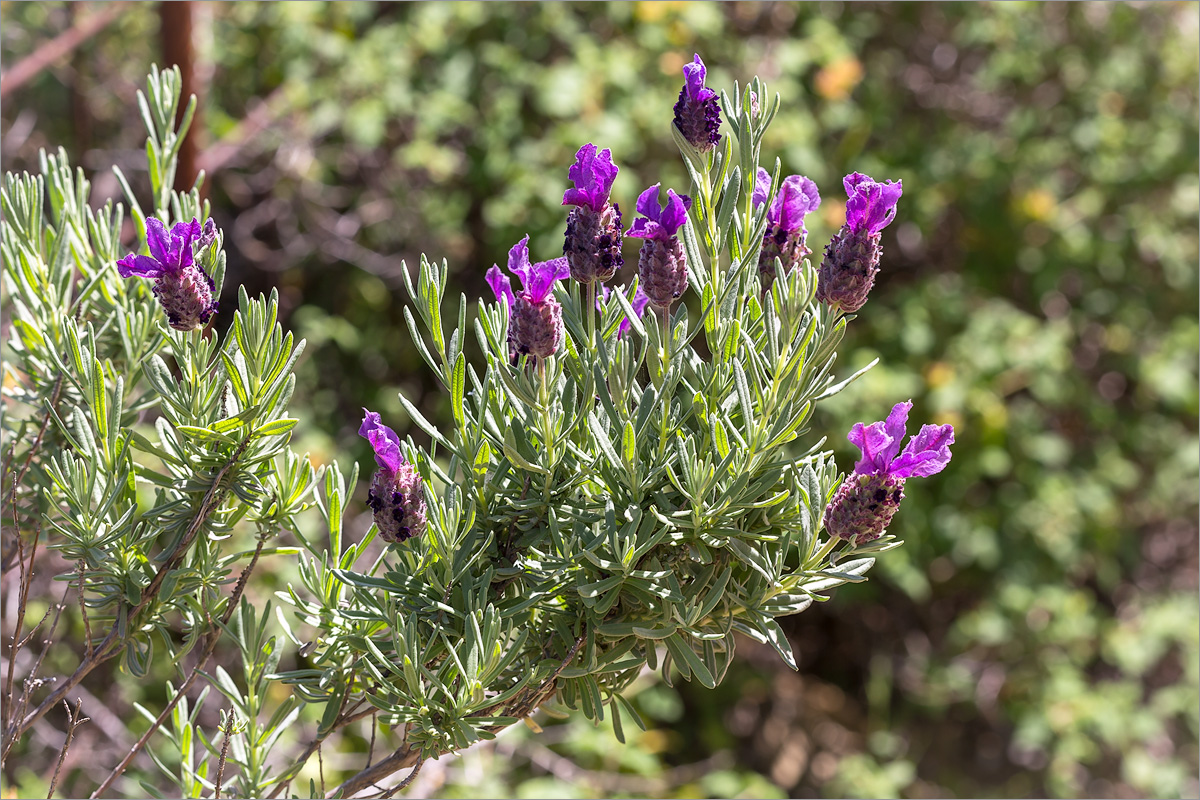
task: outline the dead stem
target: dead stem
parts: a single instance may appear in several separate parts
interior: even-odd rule
[[[116,765],[96,790],[92,793],[91,798],[97,798],[123,773],[137,753],[141,751],[155,732],[161,727],[190,688],[213,653],[222,633],[222,629],[216,628],[210,631],[200,658],[185,681],[175,693],[171,700],[152,724],[135,743],[120,763]],[[232,594],[225,613],[220,621],[226,626],[237,608],[248,579],[260,556],[266,540],[260,539],[251,560],[243,570]],[[209,627],[213,627],[210,620]]]
[[[90,718],[80,716],[82,700],[78,698],[76,707],[72,710],[69,704],[64,701],[68,714],[68,723],[65,740],[60,752],[54,773],[50,782],[47,800],[52,799],[66,755],[77,727],[86,722],[90,721]]]

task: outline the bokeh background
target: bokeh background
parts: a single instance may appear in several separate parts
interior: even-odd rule
[[[437,421],[450,413],[404,330],[401,271],[424,254],[449,261],[452,284],[472,298],[484,291],[483,272],[526,232],[539,259],[560,253],[566,168],[583,142],[611,148],[621,170],[613,195],[628,210],[641,188],[658,181],[686,192],[686,177],[668,130],[684,63],[700,52],[718,90],[759,74],[783,100],[763,153],[818,182],[825,202],[808,228],[817,254],[840,222],[843,175],[853,170],[905,182],[897,221],[884,234],[883,274],[843,347],[847,372],[879,355],[882,364],[820,410],[817,424],[847,469],[857,453],[843,438],[853,421],[881,419],[896,400],[914,399],[914,419],[955,424],[954,460],[944,474],[912,484],[893,528],[907,545],[881,559],[868,581],[784,623],[801,665],[794,674],[771,652],[743,640],[738,663],[717,691],[645,678],[634,697],[651,726],[621,747],[607,728],[543,719],[544,733],[518,729],[487,745],[425,767],[413,796],[1157,796],[1197,796],[1200,658],[1197,582],[1198,428],[1198,6],[1193,3],[728,3],[3,3],[0,55],[4,68],[0,153],[5,171],[36,168],[38,148],[64,146],[94,181],[95,199],[118,194],[112,163],[145,187],[144,136],[133,100],[151,63],[180,63],[201,105],[180,180],[202,169],[229,255],[225,302],[241,283],[253,293],[279,288],[283,323],[309,341],[295,400],[313,460],[370,460],[354,428],[365,404],[405,431],[400,390]],[[107,726],[137,726],[129,704],[156,690],[114,676]],[[326,769],[350,768],[364,743],[347,736],[341,757],[326,753]],[[32,793],[44,772],[31,760],[7,776]],[[104,749],[99,722],[88,746]]]

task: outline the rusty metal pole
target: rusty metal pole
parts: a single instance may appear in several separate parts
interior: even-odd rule
[[[178,66],[183,80],[179,113],[181,117],[189,97],[195,93],[198,100],[197,108],[188,134],[185,138],[180,149],[174,187],[178,191],[188,191],[194,184],[198,173],[197,162],[202,126],[203,95],[197,80],[193,31],[193,3],[189,0],[167,0],[159,4],[161,46],[165,64]]]

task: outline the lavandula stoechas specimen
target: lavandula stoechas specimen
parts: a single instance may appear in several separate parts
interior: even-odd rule
[[[216,285],[201,266],[195,262],[195,256],[206,248],[216,239],[216,227],[211,217],[202,228],[197,219],[175,224],[169,232],[159,219],[151,217],[146,220],[146,233],[150,256],[133,254],[117,261],[119,276],[124,277],[137,276],[156,280],[153,291],[166,313],[170,327],[186,332],[203,327],[218,308],[218,302],[212,297]]]
[[[767,211],[768,224],[764,236],[758,265],[760,281],[764,291],[769,290],[775,278],[775,259],[779,258],[785,271],[789,271],[812,251],[806,246],[807,231],[804,222],[805,215],[820,207],[820,198],[816,184],[805,176],[792,175],[783,180],[778,193]],[[756,208],[767,201],[771,186],[771,176],[765,169],[759,168],[752,200]]]
[[[952,425],[924,425],[901,452],[900,448],[906,433],[907,418],[912,405],[910,401],[896,404],[886,420],[866,425],[856,422],[847,438],[861,450],[862,457],[841,485],[824,513],[824,525],[830,535],[863,545],[882,535],[903,498],[903,487],[907,478],[929,476],[940,472],[951,459],[950,446],[955,441]]]
[[[496,264],[487,272],[487,280],[498,300],[507,302],[510,310],[509,337],[510,346],[516,355],[526,354],[539,358],[546,358],[557,350],[563,336],[562,307],[552,295],[555,281],[568,277],[570,273],[567,258],[563,257],[535,264],[530,264],[528,252],[528,234],[509,251],[508,271],[521,279],[522,293],[514,295],[509,279]]]
[[[818,272],[818,299],[845,312],[855,312],[863,306],[874,283],[881,254],[880,233],[895,217],[897,203],[902,193],[902,181],[879,183],[867,176],[856,172],[844,177],[844,186],[848,195],[845,224],[825,248],[823,260]]]
[[[621,254],[622,235],[620,210],[617,204],[609,202],[609,193],[618,171],[612,161],[610,149],[598,151],[594,144],[589,143],[580,148],[576,154],[576,161],[569,169],[568,175],[576,187],[565,191],[562,204],[576,206],[568,215],[563,253],[569,264],[571,277],[583,284],[609,281],[624,263]]]
[[[390,543],[399,543],[422,534],[426,526],[426,507],[422,479],[413,466],[405,460],[400,447],[400,439],[394,431],[381,423],[381,414],[364,409],[364,418],[358,433],[368,440],[372,446],[379,468],[373,477],[369,490],[368,499],[381,538]]]
[[[677,195],[668,188],[666,208],[659,206],[659,183],[640,194],[635,208],[646,218],[637,218],[627,232],[627,236],[645,239],[639,254],[639,283],[652,305],[666,310],[675,299],[680,297],[687,286],[686,258],[683,245],[677,237],[678,230],[686,223],[691,201],[687,195]]]
[[[720,116],[717,93],[705,86],[706,68],[699,55],[695,53],[693,62],[683,67],[685,82],[674,108],[674,123],[686,141],[702,153],[710,151],[720,142],[721,136],[718,132],[720,125]]]

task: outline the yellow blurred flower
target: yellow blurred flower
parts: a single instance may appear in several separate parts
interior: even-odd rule
[[[818,73],[815,80],[815,88],[819,95],[830,100],[841,100],[846,98],[862,79],[864,71],[861,62],[853,56],[845,56],[831,62],[822,68]]]

